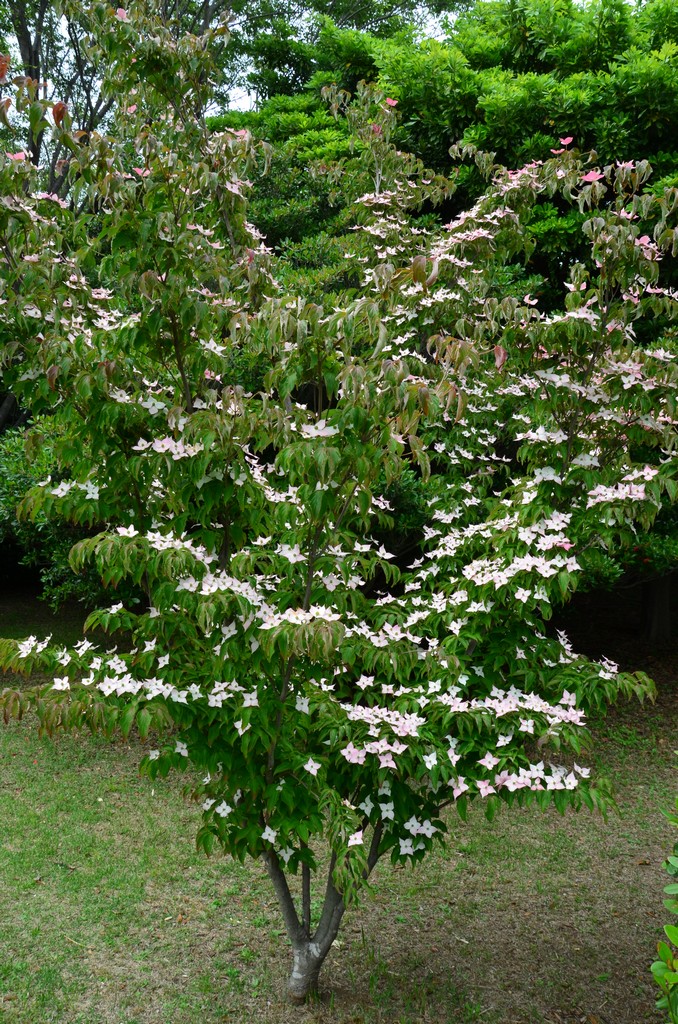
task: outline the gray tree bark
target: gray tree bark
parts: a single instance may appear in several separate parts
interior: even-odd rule
[[[288,995],[294,1003],[302,1003],[317,994],[321,968],[337,936],[346,907],[344,895],[336,888],[333,878],[337,855],[333,853],[329,866],[324,900],[320,919],[314,932],[311,927],[311,895],[310,874],[305,867],[302,876],[302,899],[301,916],[297,910],[283,869],[275,851],[271,850],[264,855],[264,862],[278,899],[289,940],[292,947],[292,968],[288,981]],[[367,879],[378,860],[382,828],[378,825],[373,834],[363,879]]]

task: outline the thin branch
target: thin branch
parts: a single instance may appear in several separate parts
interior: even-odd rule
[[[302,938],[302,926],[285,875],[281,867],[277,854],[272,850],[267,850],[263,856],[264,863],[274,888],[282,914],[288,936],[293,946],[297,946]]]
[[[302,864],[302,924],[306,936],[310,937],[311,927],[311,874],[309,865],[304,861]],[[302,843],[302,849],[308,850],[307,844]]]
[[[367,879],[374,868],[379,858],[379,848],[383,831],[383,822],[379,822],[374,829],[367,860],[367,866],[363,873],[363,878]]]
[[[171,331],[175,356],[183,387],[184,395],[184,399],[188,413],[193,413],[193,404],[191,388],[185,368],[178,327],[175,315],[170,312],[169,319],[171,326]]]

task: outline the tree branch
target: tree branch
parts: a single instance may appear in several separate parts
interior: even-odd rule
[[[284,873],[280,865],[279,859],[274,850],[267,850],[262,857],[268,874],[272,882],[280,907],[288,936],[293,946],[298,945],[303,936],[303,929]]]

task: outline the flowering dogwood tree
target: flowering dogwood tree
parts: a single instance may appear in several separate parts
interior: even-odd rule
[[[570,592],[589,551],[628,541],[676,492],[671,433],[675,427],[675,343],[668,325],[664,342],[645,351],[635,344],[634,325],[643,316],[674,316],[677,296],[657,281],[661,250],[674,241],[673,198],[640,193],[649,169],[641,165],[587,170],[574,151],[513,173],[496,168],[478,205],[438,232],[419,227],[404,214],[414,183],[405,177],[363,198],[354,258],[365,287],[339,309],[279,292],[273,259],[246,223],[247,170],[266,156],[245,133],[205,131],[212,33],[176,41],[138,7],[116,11],[94,4],[92,16],[119,103],[115,137],[73,133],[65,111],[35,110],[69,150],[72,199],[67,204],[39,190],[39,174],[19,153],[0,158],[0,227],[10,266],[0,309],[5,379],[36,414],[48,411],[66,424],[59,452],[61,478],[44,481],[26,500],[25,513],[53,510],[103,530],[73,549],[74,568],[92,559],[109,587],[131,579],[147,600],[127,608],[119,601],[89,617],[89,626],[123,634],[121,649],[101,650],[85,639],[70,651],[33,638],[0,644],[0,663],[11,671],[48,671],[55,681],[47,688],[3,691],[5,717],[36,707],[45,730],[84,726],[154,737],[141,766],[152,776],[190,767],[202,813],[197,845],[263,861],[275,889],[294,955],[288,990],[298,1000],[313,992],[345,910],[380,858],[418,862],[445,834],[444,808],[480,800],[491,817],[502,803],[600,807],[609,793],[562,750],[579,751],[586,709],[625,694],[650,692],[650,680],[580,656],[544,626],[552,606]],[[540,196],[557,194],[590,209],[591,264],[572,267],[564,309],[542,315],[533,299],[505,298],[506,264],[529,247],[525,216]],[[431,515],[415,552],[395,559],[388,546],[394,522],[385,490],[412,466],[422,479]],[[237,377],[244,356],[260,367],[261,387],[247,392]],[[322,885],[320,917],[312,916],[312,892]]]

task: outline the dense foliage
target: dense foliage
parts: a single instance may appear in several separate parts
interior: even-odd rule
[[[42,512],[31,518],[21,514],[21,503],[27,492],[45,478],[59,480],[59,469],[53,448],[60,442],[52,435],[57,422],[50,417],[34,425],[26,435],[23,430],[9,430],[0,437],[0,545],[3,554],[0,580],[5,587],[16,586],[18,566],[26,567],[25,577],[27,581],[37,572],[43,597],[55,610],[70,600],[77,600],[90,610],[106,598],[99,576],[91,569],[81,574],[74,574],[69,563],[69,553],[74,544],[83,537],[83,530],[75,527],[66,519],[57,515],[47,517]],[[128,590],[127,600],[134,600],[135,594]]]
[[[277,210],[291,203],[299,223],[285,234],[285,222],[270,235],[273,245],[286,236],[294,240],[324,230],[336,234],[335,214],[298,183],[307,166],[329,164],[341,156],[341,132],[347,140],[350,126],[337,124],[331,134],[319,90],[331,83],[353,92],[361,79],[378,84],[385,94],[398,100],[402,119],[395,141],[441,173],[450,173],[449,146],[461,140],[495,153],[499,161],[511,167],[535,159],[548,159],[562,137],[571,136],[582,152],[593,148],[602,162],[647,159],[654,165],[656,188],[676,184],[675,124],[678,118],[678,38],[674,5],[663,0],[651,0],[635,9],[620,0],[606,0],[582,5],[566,2],[491,0],[474,4],[452,23],[444,40],[421,40],[407,32],[384,39],[327,24],[318,38],[303,90],[293,97],[278,96],[250,115],[226,115],[221,124],[232,123],[278,142],[268,194]],[[546,280],[562,280],[563,253],[581,259],[581,218],[556,202],[538,205],[532,227],[538,242],[531,265]],[[483,188],[480,177],[470,168],[460,170],[457,211]],[[255,222],[267,233],[271,228],[264,209],[254,203]]]

